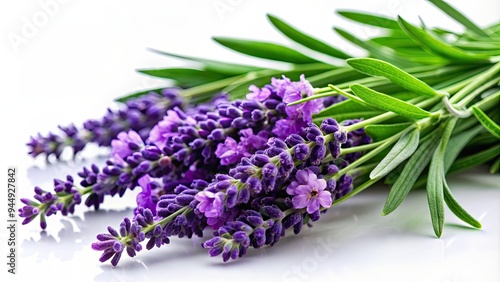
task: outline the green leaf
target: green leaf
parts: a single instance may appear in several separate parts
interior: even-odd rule
[[[137,91],[139,92],[134,92],[125,96],[115,99],[116,102],[124,103],[129,100],[134,99],[152,92],[159,93],[163,89],[167,87],[160,87],[162,88],[157,88],[145,90]]]
[[[373,111],[374,109],[371,107],[362,105],[352,100],[348,99],[345,100],[334,104],[323,110],[319,113],[313,116],[319,118],[329,117],[334,114],[339,114],[355,112]],[[380,112],[382,111],[378,111],[376,112]]]
[[[419,142],[420,135],[420,131],[418,128],[414,128],[414,129],[405,133],[401,137],[391,150],[381,162],[371,171],[370,175],[370,179],[380,178],[386,175],[408,158],[414,153],[418,146]]]
[[[420,145],[405,165],[401,173],[392,187],[384,206],[382,213],[382,215],[387,215],[394,211],[402,202],[406,197],[418,178],[422,173],[429,163],[432,156],[433,152],[437,146],[437,142],[441,135],[441,128],[439,128],[428,135],[429,137],[422,141]]]
[[[464,15],[460,12],[458,11],[447,3],[442,0],[429,0],[429,1],[451,17],[461,24],[466,28],[472,31],[481,36],[489,37],[488,36],[488,35],[480,28]]]
[[[442,94],[438,93],[431,87],[424,82],[404,71],[389,63],[380,60],[369,58],[353,58],[346,61],[351,67],[363,73],[373,76],[379,76],[384,77],[390,80],[394,83],[408,90],[427,96],[433,97],[438,96],[442,96]]]
[[[413,123],[407,122],[409,123],[383,124],[373,124],[365,126],[365,130],[366,134],[372,138],[374,142],[377,142],[393,136],[412,125]]]
[[[319,74],[332,69],[332,66],[324,64],[308,64],[306,65],[297,65],[291,70],[286,71],[278,70],[265,70],[253,72],[249,73],[243,77],[227,85],[222,91],[229,93],[235,97],[244,97],[245,94],[249,93],[249,85],[256,85],[260,87],[270,83],[272,77],[279,77],[284,75],[294,81],[298,80],[302,74],[307,78],[314,75]]]
[[[472,106],[472,109],[475,116],[484,127],[485,128],[494,136],[498,139],[500,139],[500,126],[497,124],[489,117],[479,108],[475,106]]]
[[[206,59],[194,57],[175,54],[173,53],[165,52],[153,49],[148,49],[148,50],[158,54],[175,58],[196,62],[202,64],[204,69],[214,71],[222,74],[231,75],[237,75],[247,73],[253,71],[263,70],[259,67],[230,63],[217,61],[215,60]]]
[[[455,161],[449,169],[449,173],[453,173],[459,171],[479,166],[499,156],[500,149],[500,145],[496,145],[487,149],[474,154],[463,157]]]
[[[377,111],[354,111],[356,112],[340,113],[333,113],[326,117],[332,118],[340,122],[345,120],[354,119],[367,119],[381,114],[383,112]],[[325,117],[317,117],[313,118],[313,123],[321,124]]]
[[[228,76],[219,73],[203,70],[188,68],[166,68],[164,69],[141,69],[136,71],[141,73],[156,77],[170,79],[176,81],[176,85],[181,85],[185,87],[191,87],[211,82],[225,78]]]
[[[443,161],[448,141],[458,118],[453,118],[447,122],[438,147],[435,150],[430,163],[426,188],[429,207],[434,231],[437,237],[441,237],[444,224],[444,193],[443,193],[445,178],[444,161]]]
[[[444,157],[444,168],[445,172],[447,172],[457,157],[466,145],[482,130],[482,127],[478,125],[478,126],[472,129],[463,132],[451,137],[448,143]]]
[[[483,55],[470,53],[454,47],[442,41],[428,33],[427,31],[420,28],[414,26],[406,21],[400,17],[397,18],[401,27],[406,33],[418,43],[420,44],[422,48],[430,51],[430,52],[438,54],[446,58],[454,59],[458,61],[471,62],[479,62],[488,60],[490,56],[485,56]]]
[[[371,42],[394,49],[407,48],[415,48],[415,47],[421,50],[418,44],[414,41],[408,37],[404,38],[394,38],[389,36],[385,36],[383,37],[378,37],[370,39]]]
[[[391,63],[402,67],[406,67],[415,66],[415,64],[409,60],[404,58],[400,58],[395,52],[395,51],[389,48],[369,41],[363,40],[344,30],[340,28],[334,27],[334,30],[341,36],[345,39],[358,46],[368,51],[372,56],[381,60],[386,61]]]
[[[368,25],[385,28],[390,29],[396,29],[396,30],[400,29],[399,25],[398,25],[397,21],[384,17],[371,14],[367,14],[353,11],[340,10],[342,11],[337,11],[338,14],[348,19],[361,23]]]
[[[490,173],[493,174],[498,173],[500,169],[500,158],[497,158],[493,163],[490,168]]]
[[[446,181],[444,181],[444,199],[449,209],[460,219],[475,228],[480,228],[482,227],[480,223],[475,219],[464,209],[463,209],[454,197]]]
[[[349,87],[356,95],[369,104],[379,108],[383,110],[390,111],[403,116],[416,119],[419,119],[431,116],[430,113],[416,106],[401,100],[394,98],[390,96],[373,90],[363,86],[359,84],[354,84]]]
[[[353,57],[335,48],[330,45],[325,43],[298,30],[292,26],[278,18],[272,15],[267,14],[267,17],[276,28],[286,36],[292,40],[302,45],[311,49],[330,56],[337,58],[345,59]]]
[[[260,58],[272,60],[297,64],[303,64],[318,63],[318,61],[302,54],[288,47],[287,47],[273,43],[249,40],[221,37],[214,37],[213,40],[226,47],[235,51],[248,55]]]

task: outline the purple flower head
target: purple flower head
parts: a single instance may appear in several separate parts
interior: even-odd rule
[[[156,204],[153,200],[152,195],[152,184],[151,179],[149,175],[145,175],[138,180],[138,183],[142,189],[142,193],[141,191],[136,197],[137,207],[141,207],[150,209],[153,213],[156,213]]]
[[[241,140],[240,143],[241,150],[244,151],[243,156],[245,157],[249,157],[257,150],[259,150],[265,147],[268,139],[268,133],[264,131],[259,132],[257,135],[254,134],[252,129],[248,128],[240,131]]]
[[[259,132],[259,134],[255,135],[251,128],[240,130],[240,142],[238,143],[232,137],[227,137],[224,143],[219,143],[215,152],[216,157],[221,159],[221,165],[229,165],[238,163],[243,157],[249,157],[256,151],[265,147],[267,140],[268,133],[264,131]]]
[[[183,120],[177,111],[181,111],[177,108],[174,110],[168,110],[162,121],[159,121],[157,125],[153,127],[150,133],[148,141],[156,145],[161,149],[165,147],[167,139],[170,137],[179,135],[178,131],[178,127],[180,123],[184,121],[187,124],[196,124],[196,121],[190,116],[188,116]]]
[[[320,205],[325,208],[331,207],[332,201],[332,197],[330,192],[325,190],[327,182],[323,179],[318,179],[316,174],[307,169],[305,170],[298,170],[295,177],[296,180],[294,181],[287,187],[286,192],[293,197],[292,202],[294,208],[298,209],[305,208],[309,214],[313,214],[320,209]]]
[[[248,94],[247,93],[246,98],[249,100],[254,100],[259,102],[263,102],[264,101],[271,95],[271,91],[270,89],[266,87],[262,88],[262,89],[254,85],[249,86],[249,90],[252,92]]]
[[[310,83],[306,80],[304,75],[300,75],[300,81],[294,82],[284,76],[283,79],[272,79],[272,84],[276,89],[277,94],[281,97],[286,104],[289,104],[307,97],[314,95],[314,90]],[[298,105],[290,106],[285,108],[286,113],[291,120],[300,119],[307,123],[312,122],[312,115],[319,112],[323,107],[323,99],[314,99]]]
[[[224,165],[228,165],[232,164],[237,163],[240,159],[238,151],[238,145],[236,141],[232,138],[228,136],[224,142],[225,143],[219,143],[215,152],[216,157],[221,159],[221,164]]]
[[[300,132],[303,128],[307,126],[307,124],[301,120],[299,119],[293,119],[291,120],[287,119],[283,119],[277,121],[271,132],[281,139],[285,139],[292,134],[295,134]]]
[[[127,156],[131,155],[134,151],[138,150],[144,147],[144,143],[142,139],[138,133],[132,130],[126,132],[120,132],[117,137],[119,139],[112,140],[111,145],[112,149],[111,150],[111,154],[115,162],[121,165],[125,164],[124,160]]]
[[[199,203],[196,207],[198,211],[204,214],[208,218],[219,218],[223,210],[223,201],[225,197],[224,193],[220,192],[215,193],[208,191],[201,191],[195,195],[195,200],[199,201]]]

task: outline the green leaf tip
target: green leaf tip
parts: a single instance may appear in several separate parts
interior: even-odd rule
[[[414,105],[409,103],[390,96],[376,91],[359,84],[354,84],[350,86],[351,91],[368,104],[372,105],[383,110],[390,111],[405,117],[416,119],[427,118],[432,114]]]

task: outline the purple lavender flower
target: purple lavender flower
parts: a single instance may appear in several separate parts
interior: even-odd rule
[[[184,123],[193,125],[197,123],[192,117],[184,115],[178,107],[173,110],[169,110],[162,120],[158,124],[154,126],[150,132],[148,140],[149,142],[154,144],[162,150],[165,145],[167,140],[173,136],[177,136],[180,134],[177,130],[180,125]],[[180,116],[185,117],[184,119]]]
[[[189,237],[193,235],[201,236],[208,225],[214,229],[214,237],[201,245],[208,249],[211,256],[221,255],[224,261],[244,256],[250,247],[258,248],[268,245],[272,246],[285,236],[286,230],[292,229],[295,234],[300,232],[303,225],[320,218],[320,211],[329,208],[334,197],[349,190],[352,184],[352,177],[345,175],[334,177],[339,171],[336,161],[345,165],[342,153],[332,152],[337,156],[334,160],[328,153],[329,143],[336,142],[339,147],[347,142],[346,137],[350,135],[342,131],[341,126],[327,119],[321,127],[312,124],[302,130],[300,135],[294,134],[283,140],[272,138],[268,141],[268,149],[257,152],[248,158],[242,158],[241,162],[227,174],[217,174],[211,183],[199,180],[193,182],[191,186],[178,185],[172,193],[161,196],[158,202],[156,217],[147,209],[140,208],[134,220],[142,227],[141,231],[149,240],[146,245],[147,249],[170,243],[170,236]]]
[[[254,100],[260,102],[264,102],[270,95],[271,97],[271,89],[266,87],[262,88],[260,88],[254,85],[251,85],[248,90],[252,92],[248,94],[247,93],[246,98],[249,100]]]
[[[113,257],[111,264],[116,265],[121,257],[123,250],[126,249],[129,256],[134,257],[138,251],[142,250],[141,242],[147,240],[146,249],[150,249],[170,243],[169,237],[175,236],[191,238],[194,234],[200,237],[203,235],[202,231],[206,226],[205,219],[202,214],[194,212],[193,208],[199,203],[195,199],[195,195],[206,187],[207,183],[201,180],[194,180],[190,187],[179,185],[175,188],[173,194],[163,195],[158,203],[156,217],[149,209],[140,207],[132,221],[127,218],[124,219],[120,225],[119,233],[109,225],[108,230],[109,234],[106,233],[97,235],[98,242],[92,244],[92,249],[103,252],[99,261],[103,262]]]
[[[265,131],[260,131],[258,135],[253,134],[253,130],[249,128],[240,131],[240,141],[239,143],[231,137],[227,137],[224,143],[219,143],[215,152],[216,157],[221,158],[221,165],[229,165],[234,164],[240,161],[242,157],[247,157],[251,156],[253,152],[265,147],[267,141],[267,137],[268,133]]]
[[[122,165],[126,163],[122,159],[132,154],[133,152],[143,148],[144,146],[144,142],[136,131],[131,130],[127,133],[125,132],[121,132],[117,135],[117,139],[111,141],[111,155],[114,161]]]
[[[273,79],[273,85],[264,86],[271,93],[264,102],[248,101],[218,102],[215,110],[211,111],[205,106],[197,107],[198,111],[190,110],[190,116],[177,107],[170,111],[165,119],[157,125],[145,146],[139,144],[137,136],[123,135],[117,142],[114,150],[116,158],[108,160],[105,167],[100,169],[93,165],[91,169],[85,168],[78,174],[84,179],[79,183],[84,187],[79,190],[82,195],[90,194],[85,201],[86,206],[99,207],[106,195],[122,195],[129,189],[133,189],[139,185],[138,180],[147,175],[154,178],[163,178],[175,183],[180,183],[184,180],[196,177],[208,181],[218,172],[228,172],[228,166],[265,149],[265,154],[258,154],[253,162],[257,163],[263,173],[258,178],[250,177],[249,170],[240,167],[238,171],[229,172],[233,176],[238,176],[240,181],[246,182],[249,177],[248,189],[240,189],[231,196],[229,204],[248,202],[250,191],[272,191],[274,186],[287,178],[295,165],[291,153],[298,158],[312,157],[307,161],[313,163],[320,162],[326,151],[322,138],[306,140],[319,143],[309,145],[301,144],[291,149],[282,141],[283,146],[273,139],[271,148],[266,149],[269,145],[263,140],[274,135],[276,121],[293,121],[286,115],[286,106],[281,97],[291,97],[301,91],[309,95],[312,88],[302,76],[302,82],[292,83],[287,77],[282,80]],[[149,196],[147,189],[141,196],[152,200],[147,202],[140,199],[140,205],[152,205],[164,194],[170,193],[171,189],[164,183],[164,191],[156,191]],[[302,121],[312,119],[305,116],[309,110],[299,110]],[[260,158],[273,158],[273,163],[264,164]],[[317,128],[314,134],[309,131],[306,135],[322,134]],[[237,143],[236,148],[230,142],[230,137]],[[218,193],[216,188],[212,193]]]
[[[142,250],[140,242],[144,240],[145,236],[141,229],[141,226],[135,222],[131,222],[129,218],[125,218],[120,225],[119,232],[114,229],[110,226],[108,226],[108,233],[99,234],[97,237],[98,242],[92,243],[92,249],[103,252],[99,260],[104,262],[112,258],[111,263],[113,266],[117,265],[121,257],[123,251],[126,250],[128,255],[131,257],[135,256],[137,251],[138,252]]]
[[[228,165],[236,163],[241,159],[240,152],[238,152],[238,145],[237,141],[230,137],[227,137],[224,142],[225,143],[219,143],[215,152],[216,157],[221,159],[221,164],[224,165]]]
[[[290,134],[297,133],[308,124],[312,122],[312,115],[319,112],[324,108],[323,99],[314,99],[304,103],[286,107],[285,111],[287,115],[288,119],[279,121],[276,123],[276,127],[273,129],[273,133],[277,136],[284,139]],[[272,80],[272,84],[275,88],[278,96],[280,96],[285,103],[288,104],[302,99],[314,95],[314,90],[310,83],[305,78],[302,74],[299,82],[293,82],[284,76],[282,80],[274,79]]]
[[[217,218],[221,215],[223,207],[224,193],[221,192],[213,193],[209,191],[201,191],[195,195],[194,199],[200,202],[198,204],[196,207],[198,211],[202,213],[208,218]]]
[[[332,196],[330,192],[325,190],[327,185],[325,179],[318,179],[316,174],[309,170],[297,170],[295,177],[296,179],[287,187],[286,192],[293,197],[292,201],[294,208],[298,209],[305,208],[309,214],[312,214],[320,209],[320,206],[327,208],[331,206],[332,202]]]
[[[142,189],[142,192],[139,193],[136,198],[137,208],[142,207],[140,208],[145,208],[149,209],[154,213],[156,213],[156,204],[158,200],[158,195],[159,193],[155,190],[163,190],[163,187],[157,181],[152,181],[150,175],[145,175],[138,180],[138,183]]]
[[[66,181],[58,179],[54,179],[54,193],[45,191],[39,187],[34,188],[35,193],[34,197],[36,201],[24,198],[20,201],[26,205],[19,209],[19,216],[25,218],[22,224],[27,224],[40,215],[40,228],[45,229],[47,225],[45,217],[61,212],[64,215],[74,212],[75,205],[81,204],[82,191],[74,187],[73,182],[73,178],[68,175]]]
[[[65,148],[70,146],[75,154],[83,150],[88,143],[96,143],[100,146],[109,146],[120,132],[132,130],[137,131],[141,137],[145,139],[148,135],[152,127],[159,122],[168,110],[182,105],[182,100],[178,94],[178,89],[167,88],[162,90],[161,96],[153,92],[135,99],[131,99],[125,103],[123,109],[116,111],[109,109],[104,117],[99,120],[90,120],[84,123],[81,129],[76,128],[73,124],[66,127],[59,126],[63,134],[58,134],[50,133],[46,136],[39,135],[32,138],[27,145],[29,148],[29,154],[34,157],[43,154],[47,156],[53,155],[58,159]]]

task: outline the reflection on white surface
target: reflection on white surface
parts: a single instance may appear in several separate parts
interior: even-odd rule
[[[123,256],[118,267],[113,267],[108,263],[102,264],[98,262],[99,253],[90,249],[90,245],[95,239],[95,235],[105,231],[107,225],[117,226],[123,217],[131,216],[136,191],[129,192],[123,199],[108,199],[104,206],[105,210],[95,211],[81,206],[74,216],[63,218],[59,216],[48,217],[48,231],[40,232],[36,224],[20,228],[20,254],[19,279],[36,279],[39,273],[53,273],[53,281],[66,281],[67,277],[81,277],[85,281],[170,281],[202,279],[206,281],[218,281],[235,278],[254,281],[318,281],[328,279],[332,281],[434,281],[499,281],[500,196],[499,177],[477,172],[454,176],[449,183],[456,196],[471,214],[482,220],[483,230],[477,230],[467,227],[450,213],[446,214],[447,223],[441,239],[436,239],[432,230],[424,191],[413,191],[396,212],[386,217],[379,216],[387,193],[386,187],[373,187],[327,213],[311,228],[304,228],[299,235],[290,234],[273,247],[269,247],[258,250],[251,249],[244,258],[224,264],[220,258],[210,258],[200,246],[204,239],[173,239],[171,244],[149,251],[144,250],[134,258]],[[211,233],[206,232],[205,240]]]

